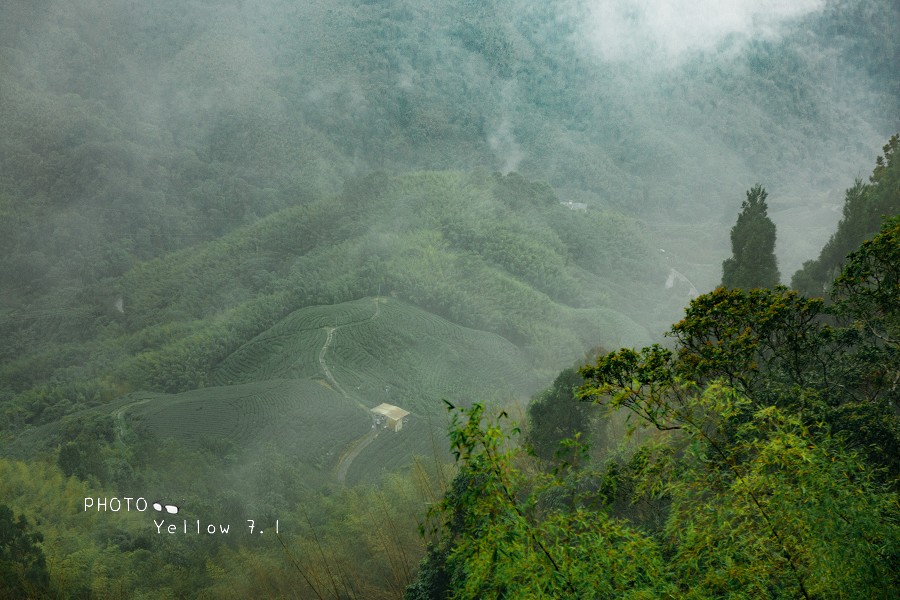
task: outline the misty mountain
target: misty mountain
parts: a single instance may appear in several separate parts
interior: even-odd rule
[[[885,154],[877,159],[876,167],[868,182],[857,179],[854,185],[847,189],[841,219],[835,232],[822,249],[817,259],[808,261],[793,275],[792,287],[812,296],[824,295],[830,288],[833,280],[840,272],[846,256],[857,246],[874,235],[878,230],[884,218],[900,213],[900,182],[897,175],[897,150],[900,145],[900,137],[894,135],[883,149]]]
[[[715,222],[731,222],[743,191],[758,180],[770,191],[773,216],[783,233],[778,246],[784,272],[791,272],[825,240],[838,217],[839,190],[848,176],[867,170],[882,141],[897,129],[896,42],[890,28],[900,15],[894,2],[809,2],[769,11],[740,3],[709,24],[695,25],[688,12],[665,15],[626,1],[604,8],[579,1],[533,5],[512,1],[423,5],[411,1],[308,3],[301,7],[285,2],[155,2],[150,6],[87,2],[8,3],[2,10],[2,120],[0,208],[5,215],[3,280],[16,291],[6,305],[54,291],[69,296],[84,283],[124,272],[138,261],[221,234],[280,208],[309,202],[339,191],[344,179],[374,170],[467,169],[510,170],[550,182],[561,198],[665,222],[694,222],[699,211]],[[687,276],[714,281],[702,264],[717,264],[724,251],[716,240],[685,255]]]
[[[676,597],[699,555],[710,554],[709,597],[735,564],[750,565],[728,589],[805,590],[787,552],[805,538],[798,565],[817,591],[858,589],[829,565],[891,564],[896,531],[878,520],[896,513],[896,494],[878,462],[895,445],[896,326],[890,285],[867,317],[865,287],[896,255],[898,198],[896,149],[900,118],[900,5],[892,0],[694,1],[580,0],[317,0],[299,3],[282,0],[14,0],[0,4],[0,510],[26,553],[0,551],[0,585],[38,597],[283,597],[396,598],[445,584],[468,516],[503,515],[495,548],[526,539],[508,555],[530,582],[550,553],[536,551],[517,524],[541,525],[563,552],[584,547],[571,533],[608,531],[626,553],[592,552],[565,563],[577,567],[608,555],[621,562],[584,570],[586,591],[596,575],[652,572],[646,593]],[[660,363],[621,379],[623,399],[651,395],[650,412],[667,409],[668,396],[652,397],[659,381],[689,401],[680,417],[711,412],[692,440],[642,449],[623,418],[565,409],[576,401],[574,370],[541,395],[561,370],[588,360],[619,367],[643,355],[659,359],[683,341],[660,332],[721,322],[721,314],[704,312],[716,298],[728,300],[735,327],[689,347],[714,354],[722,341],[761,331],[758,361],[739,348],[723,365],[736,380],[759,371],[777,411],[732,395],[694,397],[690,380],[707,362]],[[777,271],[805,294],[828,293],[849,252],[882,230],[855,260],[858,277],[842,280],[844,314],[785,290],[716,291],[742,199],[755,185],[767,190],[767,213],[776,226]],[[779,544],[728,474],[736,468],[791,510],[771,513],[807,528]],[[89,512],[84,501],[130,495],[180,509],[179,536],[156,522],[173,514]],[[541,459],[516,450],[515,432],[540,427],[525,410],[530,398],[543,398],[547,428]],[[702,434],[730,442],[731,467],[704,472]],[[673,497],[690,510],[671,529],[692,538],[675,551],[661,531]],[[797,338],[780,324],[812,326],[783,366],[765,343]],[[257,534],[200,536],[200,519],[213,528],[255,520]],[[823,504],[807,504],[807,488],[813,498],[839,498],[856,527],[849,532]],[[435,525],[448,507],[449,537],[427,551],[420,533]],[[734,528],[719,506],[734,506],[750,541],[731,555]],[[775,463],[803,494],[775,496]],[[552,423],[585,433],[559,452],[552,446],[568,434]],[[457,571],[493,573],[494,557]],[[775,458],[769,463],[741,462],[762,448]],[[514,477],[501,495],[491,486],[498,473]],[[391,422],[375,409],[385,403],[404,415]],[[621,346],[621,362],[603,363],[604,350]],[[846,319],[847,329],[821,328],[823,318]],[[755,319],[767,307],[786,320]],[[677,494],[657,496],[656,480]]]
[[[216,382],[213,372],[245,343],[297,309],[378,296],[396,297],[463,326],[504,336],[527,353],[531,368],[548,376],[603,338],[637,344],[650,339],[649,329],[637,321],[665,321],[685,300],[684,290],[667,288],[665,259],[650,247],[633,219],[597,211],[576,211],[562,205],[549,187],[519,177],[484,173],[419,173],[393,177],[378,174],[350,183],[339,197],[282,210],[225,236],[138,265],[121,276],[89,286],[72,304],[57,304],[55,312],[13,313],[5,325],[3,379],[14,400],[4,409],[12,426],[34,425],[84,407],[121,389],[184,392]],[[96,393],[77,391],[89,381],[95,381]],[[431,397],[432,407],[440,407],[440,397]],[[48,393],[47,382],[63,396]]]

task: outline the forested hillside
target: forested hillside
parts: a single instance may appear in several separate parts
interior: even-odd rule
[[[665,318],[666,305],[676,306],[682,299],[663,287],[666,272],[663,260],[644,243],[636,222],[620,215],[596,211],[577,213],[561,205],[548,186],[533,184],[516,175],[426,173],[393,178],[378,174],[350,183],[341,196],[279,212],[217,240],[138,265],[121,276],[85,288],[78,297],[46,313],[11,312],[5,323],[3,378],[11,400],[4,405],[8,428],[42,423],[115,394],[136,389],[181,392],[213,383],[215,369],[241,346],[298,308],[345,302],[369,296],[395,296],[459,324],[502,335],[525,351],[534,369],[548,373],[580,355],[595,339],[616,338],[634,343],[649,340],[649,334],[634,319]],[[613,311],[614,298],[629,300],[629,305]]]
[[[671,327],[672,349],[658,345],[603,354],[574,373],[562,374],[530,413],[528,446],[516,449],[510,438],[520,431],[478,403],[470,408],[454,407],[449,439],[460,468],[442,502],[430,512],[432,529],[428,554],[406,595],[407,599],[509,597],[526,598],[616,597],[889,598],[900,592],[898,570],[900,539],[900,388],[900,216],[885,219],[879,233],[849,255],[831,288],[830,306],[783,287],[745,290],[720,287],[691,301],[682,320]],[[636,423],[615,445],[609,445],[609,427],[625,411]],[[606,411],[574,410],[574,399],[602,406]]]
[[[827,293],[832,280],[840,272],[845,256],[857,246],[877,232],[884,217],[900,214],[900,170],[897,153],[900,148],[900,136],[894,135],[883,149],[884,155],[879,157],[875,169],[867,184],[858,178],[853,187],[847,189],[842,216],[836,231],[827,242],[817,259],[805,262],[801,270],[794,274],[792,281],[793,287],[807,294],[817,296]]]
[[[780,4],[482,0],[342,0],[295,3],[284,0],[16,0],[0,4],[0,598],[375,598],[656,596],[831,597],[833,590],[891,589],[897,541],[896,220],[900,207],[896,155],[900,125],[900,6],[889,0],[805,0]],[[787,280],[810,299],[780,288],[716,291],[736,217],[731,253],[741,265],[767,261],[765,286]],[[147,511],[97,509],[101,499],[145,499]],[[634,422],[596,405],[622,407],[661,431],[629,433]],[[737,217],[748,188],[762,198],[761,216]],[[515,425],[494,427],[495,414],[507,414],[524,429],[520,448]]]
[[[739,19],[714,53],[678,47],[671,60],[652,60],[658,69],[642,67],[667,48],[652,45],[657,28],[649,15],[603,14],[578,1],[524,6],[515,0],[429,5],[414,1],[317,3],[162,1],[139,7],[116,1],[10,3],[3,7],[0,58],[3,64],[0,205],[4,228],[2,276],[5,306],[35,301],[51,292],[69,299],[86,283],[121,274],[139,261],[216,236],[282,207],[313,201],[339,191],[345,179],[374,170],[462,169],[515,170],[553,184],[561,198],[667,221],[731,221],[733,199],[747,181],[764,180],[774,200],[779,198],[785,226],[817,227],[824,239],[836,219],[823,205],[850,173],[866,170],[880,142],[897,129],[896,42],[892,26],[900,16],[893,2],[829,2],[821,12],[800,7],[774,34],[761,36]],[[798,264],[819,245],[799,241],[783,242],[791,262]],[[696,249],[681,260],[704,263]]]

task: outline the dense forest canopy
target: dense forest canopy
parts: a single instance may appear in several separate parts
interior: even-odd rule
[[[896,288],[900,96],[900,5],[889,0],[688,1],[344,0],[296,3],[284,0],[12,0],[0,11],[0,597],[251,597],[394,598],[589,596],[678,597],[854,597],[896,587],[897,507]],[[86,510],[86,499],[142,497],[161,506],[146,513]],[[230,534],[187,536],[192,521],[235,527]],[[180,535],[168,534],[159,519],[184,526]]]
[[[449,438],[460,468],[442,502],[432,510],[434,538],[416,579],[405,598],[562,597],[719,597],[838,598],[892,597],[900,588],[898,571],[900,452],[900,215],[886,220],[878,234],[851,253],[833,285],[830,306],[786,288],[718,289],[694,299],[669,334],[675,341],[673,350],[658,345],[603,354],[576,373],[566,370],[532,406],[529,435],[537,466],[508,442],[519,428],[508,430],[480,404],[454,411]],[[636,443],[592,453],[591,442],[604,442],[604,428],[571,407],[572,396],[606,407],[609,422],[625,410],[637,418]],[[554,431],[570,433],[556,438],[556,456],[547,453]]]

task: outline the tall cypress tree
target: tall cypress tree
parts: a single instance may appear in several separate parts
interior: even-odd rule
[[[766,192],[758,183],[746,193],[747,198],[742,205],[742,210],[735,225],[731,230],[731,239],[733,256],[723,262],[723,276],[722,285],[726,287],[747,289],[758,288],[770,288],[780,284],[780,276],[774,251],[776,238],[776,225],[767,217]]]

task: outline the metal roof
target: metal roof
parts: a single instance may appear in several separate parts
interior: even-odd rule
[[[385,403],[383,403],[370,410],[374,413],[380,414],[395,420],[400,420],[411,413],[396,406]]]

